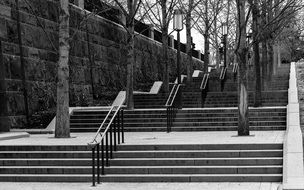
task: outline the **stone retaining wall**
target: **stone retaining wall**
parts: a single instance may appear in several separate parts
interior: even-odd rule
[[[25,68],[26,88],[28,95],[29,113],[31,121],[29,126],[25,126],[26,121],[22,80],[22,70],[20,61],[17,29],[15,0],[0,0],[0,35],[2,54],[0,61],[1,72],[0,81],[0,131],[6,131],[10,128],[28,128],[41,127],[34,123],[48,123],[54,114],[56,103],[56,84],[58,51],[58,0],[19,0],[22,39]],[[120,90],[124,90],[126,83],[126,66],[123,60],[125,33],[122,27],[96,16],[91,16],[87,23],[90,53],[94,61],[90,62],[88,58],[88,48],[86,26],[86,22],[79,28],[84,16],[79,9],[71,6],[70,15],[71,35],[75,35],[71,41],[70,58],[70,96],[71,106],[103,105],[110,104]],[[135,41],[136,54],[135,73],[135,90],[144,90],[156,80],[161,80],[163,66],[161,62],[161,44],[145,37],[138,35]],[[175,50],[169,50],[170,73],[171,77],[175,76],[176,67],[175,62]],[[195,68],[201,69],[202,63],[194,58]],[[183,53],[181,63],[185,63],[186,57]],[[91,63],[92,65],[92,77],[91,74]],[[93,94],[92,85],[94,90],[94,99]],[[185,74],[185,64],[183,68]]]

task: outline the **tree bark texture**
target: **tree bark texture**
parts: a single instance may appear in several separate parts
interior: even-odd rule
[[[161,2],[162,14],[162,61],[164,66],[163,75],[163,88],[164,92],[169,92],[169,75],[168,50],[168,32],[167,19],[166,15],[167,13],[166,8],[167,10],[166,3],[167,2],[166,0],[162,0]]]
[[[210,52],[209,43],[209,27],[208,10],[208,0],[206,0],[205,3],[205,26],[204,43],[204,73],[207,73],[208,72],[209,58],[209,53],[210,55],[209,50]]]
[[[193,66],[192,59],[192,48],[191,29],[191,15],[193,3],[193,0],[189,0],[188,9],[187,13],[186,14],[186,34],[187,42],[186,46],[187,60],[187,81],[190,82],[192,81]]]
[[[209,31],[207,30],[205,30],[204,39],[204,73],[207,73],[208,72],[209,58],[209,53],[210,55],[209,50],[210,52],[209,48],[210,50],[209,45],[210,47],[209,40]]]
[[[127,32],[127,58],[126,62],[127,68],[127,77],[126,96],[126,105],[128,110],[133,110],[134,108],[134,97],[133,93],[134,89],[134,64],[135,60],[134,53],[134,20],[133,16],[135,11],[134,2],[133,0],[128,0],[128,9],[129,13],[127,18],[127,22],[126,26],[128,31]]]
[[[262,90],[265,90],[266,86],[266,82],[267,76],[268,70],[267,72],[268,67],[267,46],[267,40],[265,32],[262,37],[262,70]],[[267,24],[266,17],[267,13],[266,15],[267,9],[266,11],[267,6],[266,2],[263,2],[262,7],[262,14],[261,18],[262,26],[265,26]]]
[[[259,16],[258,8],[258,4],[257,0],[251,0],[252,10],[252,18],[253,24],[252,22],[253,28],[252,26],[253,36],[253,57],[255,69],[255,88],[254,103],[254,107],[258,107],[261,106],[261,97],[262,99],[261,90],[261,77],[260,60],[259,55],[260,57],[259,50],[259,39],[257,38],[258,32],[259,34],[258,27],[258,14]]]
[[[249,117],[248,102],[248,76],[247,53],[248,51],[246,45],[246,31],[245,10],[245,1],[241,0],[236,0],[239,18],[238,17],[239,23],[239,24],[238,28],[240,32],[239,35],[239,46],[237,52],[237,57],[239,65],[238,78],[238,131],[238,135],[240,136],[244,136],[249,135],[249,120],[248,115]]]
[[[273,44],[272,40],[268,40],[267,47],[268,52],[267,50],[268,64],[268,69],[267,80],[270,81],[272,77],[273,73],[273,47],[272,42]]]
[[[278,47],[275,43],[275,45],[273,45],[273,75],[277,75],[277,71],[278,61]]]
[[[268,38],[269,38],[267,42],[268,64],[268,81],[270,81],[273,73],[273,45],[274,41],[272,37],[272,35],[268,34]],[[272,0],[268,0],[270,1],[267,1],[267,22],[270,23],[273,19],[273,4]],[[271,29],[270,29],[271,31],[273,30]],[[270,27],[272,26],[267,26]]]
[[[69,67],[68,63],[69,59],[69,16],[70,18],[69,11],[69,0],[60,0],[60,7],[59,30],[59,52],[58,71],[57,94],[57,109],[56,114],[55,137],[58,138],[69,138],[70,136],[69,99]]]

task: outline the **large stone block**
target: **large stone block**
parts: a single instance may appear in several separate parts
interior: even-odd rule
[[[56,82],[57,80],[57,63],[51,62],[45,62],[45,81],[48,82]]]
[[[9,7],[4,5],[0,5],[0,16],[8,18],[11,18],[11,8]]]
[[[5,19],[0,17],[0,39],[2,39],[7,38],[7,34],[6,21]],[[0,8],[0,13],[1,11],[1,6]]]
[[[8,116],[0,116],[0,132],[9,132],[10,130],[11,124]]]
[[[7,96],[6,92],[0,92],[0,116],[7,116]]]
[[[44,111],[49,109],[50,108],[54,107],[55,98],[56,96],[55,92],[50,85],[44,82],[29,82],[27,83],[28,95],[28,99],[29,105],[31,105],[29,110],[31,115],[33,113],[34,113],[38,111]]]
[[[18,45],[10,42],[2,42],[2,50],[4,54],[15,55],[19,55],[19,52],[20,50]]]
[[[6,21],[7,33],[7,37],[8,41],[12,43],[16,43],[17,45],[18,41],[18,36],[17,23],[15,21],[7,20]]]
[[[8,115],[14,116],[15,115],[23,115],[25,112],[24,97],[22,93],[8,92],[7,93],[7,105]]]
[[[25,128],[27,127],[27,123],[26,116],[24,115],[14,115],[16,116],[12,116],[4,117],[3,120],[4,123],[7,123],[6,130],[9,126],[10,129],[15,128]],[[0,121],[1,123],[1,119],[0,117]]]
[[[23,92],[23,85],[22,80],[16,80],[8,79],[10,80],[5,80],[5,85],[6,83],[5,90],[8,92]]]
[[[45,68],[45,61],[41,60],[33,59],[25,59],[26,61],[26,65],[25,70],[26,74],[26,80],[37,81],[43,81],[45,78],[46,69]]]
[[[22,78],[22,74],[20,58],[18,56],[10,55],[4,55],[3,57],[3,61],[6,73],[6,78],[15,79],[20,79]]]

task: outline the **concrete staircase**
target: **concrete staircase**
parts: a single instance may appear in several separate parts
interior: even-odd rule
[[[160,93],[158,94],[134,94],[134,105],[135,109],[148,109],[163,108],[165,107],[166,101],[168,97],[168,94],[164,93]]]
[[[114,158],[110,160],[110,167],[105,168],[106,175],[102,176],[101,180],[105,182],[245,182],[277,182],[282,181],[282,148],[282,144],[223,144],[219,145],[209,144],[173,144],[171,145],[122,145],[118,146],[118,151],[114,153]],[[0,181],[37,182],[91,182],[91,153],[87,146],[0,146],[1,153]]]
[[[238,100],[237,85],[237,78],[236,80],[230,68],[227,73],[223,87],[221,85],[221,80],[219,79],[220,71],[212,71],[210,75],[209,82],[207,86],[207,93],[206,97],[202,97],[202,92],[200,89],[201,82],[204,77],[198,77],[193,79],[192,83],[186,84],[183,89],[183,108],[216,107],[237,107]],[[278,73],[269,80],[265,82],[264,86],[264,90],[262,92],[262,106],[266,107],[273,106],[286,106],[288,99],[287,100],[288,95],[287,95],[289,76],[289,65],[285,65],[278,69]],[[253,76],[248,78],[249,102],[249,106],[253,106],[254,100],[254,93],[255,85]]]
[[[219,108],[221,109],[202,109],[180,110],[179,109],[171,131],[233,131],[237,130],[237,108],[231,109],[229,108],[225,109]],[[137,132],[166,131],[166,126],[167,122],[165,109],[148,109],[146,110],[141,110],[125,111],[124,118],[124,128],[126,132]],[[286,130],[286,107],[277,107],[275,108],[254,108],[250,109],[250,130]],[[103,111],[75,111],[71,117],[71,132],[96,132],[107,112]]]

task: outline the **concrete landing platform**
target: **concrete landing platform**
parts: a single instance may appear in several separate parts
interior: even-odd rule
[[[90,184],[86,183],[0,183],[2,189],[9,190],[39,190],[43,189],[44,190],[100,190],[104,189],[109,190],[132,190],[136,189],[137,190],[183,190],[187,189],[192,190],[276,190],[281,183],[106,183],[100,184],[95,187],[90,186]]]
[[[285,131],[252,131],[250,136],[237,136],[237,131],[225,131],[221,132],[218,131],[214,132],[172,132],[168,133],[164,132],[125,132],[125,144],[239,144],[244,143],[242,144],[254,143],[258,144],[263,143],[283,143]],[[70,138],[54,138],[54,134],[38,134],[32,135],[28,138],[14,139],[10,140],[0,141],[0,146],[3,145],[87,145],[87,143],[91,142],[93,137],[95,133],[72,133]]]

